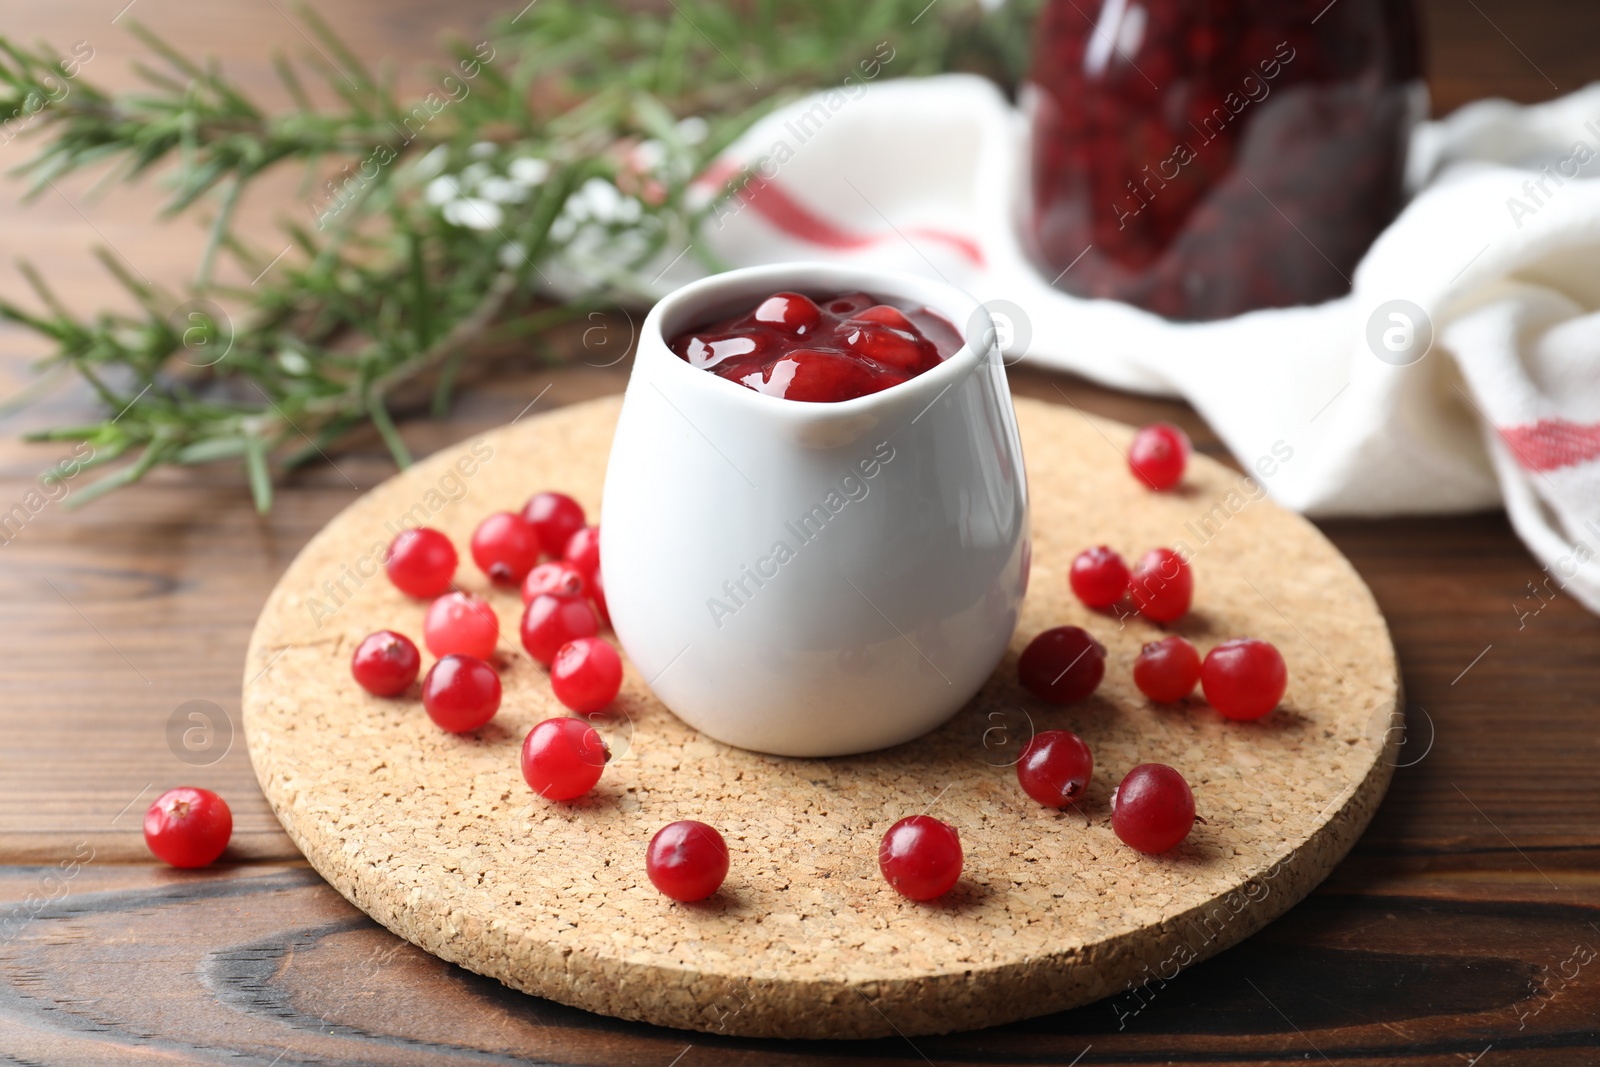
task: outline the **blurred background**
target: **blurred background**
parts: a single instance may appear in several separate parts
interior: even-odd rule
[[[1427,723],[1427,757],[1401,770],[1369,834],[1325,890],[1240,950],[1259,968],[1308,959],[1302,1010],[1329,1025],[1367,1025],[1347,1010],[1315,1007],[1316,986],[1363,988],[1372,1031],[1398,1055],[1437,1018],[1491,1018],[1508,1033],[1518,1030],[1511,1004],[1595,917],[1594,814],[1600,807],[1593,694],[1600,689],[1600,623],[1568,597],[1530,597],[1543,575],[1498,513],[1455,518],[1321,523],[1373,588],[1396,636],[1413,723]],[[49,507],[0,552],[0,895],[27,892],[26,864],[55,864],[80,844],[96,851],[96,888],[129,893],[165,883],[166,873],[147,869],[137,816],[157,791],[179,781],[222,791],[234,809],[236,874],[284,874],[285,909],[321,909],[354,931],[340,967],[379,952],[412,951],[362,919],[307,873],[258,792],[237,726],[241,667],[250,630],[271,584],[309,537],[360,493],[393,474],[394,461],[370,433],[285,481],[270,515],[258,516],[234,466],[165,472],[80,511]],[[103,246],[153,279],[179,288],[192,274],[206,237],[192,219],[158,220],[159,188],[119,186],[90,199],[87,180],[74,176],[25,206],[19,181],[0,181],[0,294],[29,300],[16,260],[26,256],[76,311],[129,306],[127,294],[92,257]],[[281,0],[56,0],[49,4],[0,1],[0,31],[17,41],[93,46],[85,77],[112,90],[138,84],[130,65],[148,51],[125,27],[137,19],[189,56],[210,56],[263,104],[289,107],[270,57],[317,48]],[[1435,116],[1485,96],[1532,103],[1574,91],[1600,77],[1600,5],[1591,0],[1421,0],[1427,72]],[[428,91],[447,36],[475,42],[508,6],[479,0],[324,0],[315,10],[367,63],[391,65],[401,94]],[[547,408],[621,390],[628,366],[598,367],[513,352],[498,366],[495,385],[465,387],[447,420],[405,419],[400,429],[417,456],[513,418],[539,395]],[[497,987],[417,961],[386,971],[393,998],[418,974],[539,1026],[569,1027],[562,1054],[586,1062],[669,1063],[681,1036],[605,1024],[547,1005],[505,1001]],[[92,417],[92,397],[77,387],[24,410],[0,413],[0,497],[17,500],[71,446],[22,443],[25,430]],[[1012,371],[1015,390],[1137,424],[1167,418],[1187,428],[1202,451],[1227,459],[1218,441],[1186,405],[1120,394],[1022,366]],[[276,220],[300,208],[294,167],[256,183],[240,206],[241,228],[271,240]],[[178,758],[168,727],[179,708],[197,700],[220,715],[214,751],[201,760]],[[1600,977],[1540,1017],[1571,1051],[1600,1008]],[[1399,962],[1391,972],[1337,971],[1304,945],[1367,940]],[[0,323],[0,394],[28,383],[28,364],[46,351],[34,336]],[[1204,1031],[1203,990],[1190,980],[1166,1024],[1172,1034]],[[1043,1063],[1052,1046],[1028,1043],[1047,1031],[1083,1032],[1089,1024],[1063,1016],[1005,1038]],[[1509,915],[1521,923],[1496,951],[1517,960],[1505,974],[1473,965],[1470,953],[1505,927]],[[186,941],[168,930],[174,974],[227,938],[225,930]],[[1463,959],[1442,986],[1408,955],[1458,946]],[[1262,1050],[1292,1041],[1275,1019],[1228,1015],[1243,1030],[1263,1026]],[[106,937],[156,938],[143,918],[108,923]],[[0,981],[0,1035],[6,1002],[42,965]],[[976,1036],[951,1040],[975,1061],[996,1051]],[[762,1052],[724,1043],[725,1062],[764,1062]],[[26,137],[0,147],[0,161],[19,162],[31,151]],[[1481,789],[1483,809],[1463,802],[1457,782]],[[66,1045],[54,1062],[91,1062]],[[1416,920],[1399,932],[1395,912]]]

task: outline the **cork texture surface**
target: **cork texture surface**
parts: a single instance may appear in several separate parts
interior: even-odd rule
[[[536,721],[565,712],[515,637],[522,604],[515,592],[491,591],[464,549],[477,521],[549,487],[571,493],[596,517],[619,396],[537,415],[432,456],[359,499],[317,535],[288,569],[261,612],[244,669],[243,724],[259,782],[283,826],[321,876],[379,923],[436,955],[535,995],[613,1016],[729,1035],[837,1038],[938,1033],[998,1024],[1113,996],[1111,1011],[1137,1011],[1139,990],[1248,936],[1304,897],[1345,854],[1372,817],[1391,775],[1400,704],[1395,653],[1374,599],[1345,559],[1307,522],[1264,499],[1260,483],[1198,456],[1178,493],[1152,494],[1134,483],[1121,457],[1132,430],[1064,407],[1016,400],[1032,498],[1033,564],[1029,595],[1009,653],[979,696],[939,730],[905,746],[863,756],[811,761],[762,756],[709,741],[658,704],[630,664],[616,705],[595,720],[615,755],[593,795],[558,804],[535,797],[519,775],[519,744]],[[349,655],[366,633],[391,627],[420,640],[425,605],[400,595],[383,576],[378,554],[404,522],[446,531],[462,552],[459,586],[488,596],[498,611],[504,702],[495,720],[474,735],[450,736],[429,722],[415,694],[389,701],[364,694],[349,676]],[[1065,575],[1076,551],[1104,542],[1130,558],[1161,544],[1189,552],[1196,582],[1195,611],[1173,627],[1202,649],[1243,634],[1275,642],[1291,677],[1283,706],[1258,723],[1229,723],[1194,696],[1184,706],[1152,706],[1133,686],[1130,667],[1142,643],[1168,632],[1142,620],[1088,611],[1070,593]],[[1168,762],[1187,776],[1204,821],[1176,851],[1152,858],[1123,846],[1110,829],[1109,797],[1123,774],[1139,762]],[[903,900],[879,876],[879,837],[899,817],[928,812],[958,827],[967,858],[962,880],[945,899],[926,905]],[[695,817],[721,829],[733,855],[726,885],[707,903],[679,905],[656,893],[643,871],[647,841],[664,823]],[[1095,696],[1068,708],[1042,704],[1016,683],[1015,657],[1035,633],[1062,623],[1085,626],[1108,647],[1106,679]],[[1059,727],[1082,734],[1096,757],[1093,783],[1079,809],[1046,810],[1019,790],[1012,765],[1032,732]],[[1257,470],[1295,461],[1288,445]]]

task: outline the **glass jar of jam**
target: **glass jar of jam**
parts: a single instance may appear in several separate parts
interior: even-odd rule
[[[1031,112],[1031,252],[1058,287],[1077,295],[1120,300],[1177,320],[1213,320],[1255,309],[1321,302],[1348,292],[1354,266],[1402,206],[1405,155],[1411,128],[1427,110],[1413,0],[1045,0],[1024,104]]]

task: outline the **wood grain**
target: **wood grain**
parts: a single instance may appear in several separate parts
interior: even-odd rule
[[[1135,1064],[1178,1061],[1232,1064],[1314,1060],[1384,1064],[1463,1063],[1492,1045],[1486,1064],[1593,1063],[1600,962],[1579,963],[1600,948],[1592,910],[1576,905],[1569,890],[1518,876],[1479,856],[1451,856],[1406,865],[1352,858],[1317,894],[1247,942],[1142,993],[1010,1026],[964,1034],[809,1044],[731,1038],[624,1023],[529,997],[445,963],[377,928],[304,866],[261,865],[182,876],[143,865],[88,864],[0,950],[0,1047],[12,1062],[94,1064],[191,1062],[416,1064],[420,1063],[649,1064],[787,1065],[886,1062],[1061,1064]],[[41,890],[39,868],[2,868],[0,909]],[[1569,861],[1546,854],[1552,871]],[[126,980],[106,983],[111,967]]]
[[[46,869],[94,847],[96,860],[20,935],[0,931],[0,1063],[473,1062],[652,1065],[831,1063],[1072,1063],[1108,1063],[1333,1061],[1356,1064],[1589,1064],[1600,1062],[1600,962],[1562,980],[1578,945],[1600,949],[1600,785],[1596,693],[1600,691],[1600,620],[1539,584],[1545,577],[1498,515],[1320,524],[1370,584],[1393,630],[1414,725],[1388,798],[1356,850],[1316,894],[1246,943],[1175,978],[1122,1031],[1109,1003],[995,1030],[943,1038],[793,1046],[703,1037],[619,1023],[523,996],[437,962],[366,921],[302,866],[259,795],[240,744],[209,767],[182,763],[167,747],[165,723],[183,701],[211,699],[237,720],[238,675],[254,614],[293,555],[337,510],[393,472],[380,445],[359,441],[284,486],[272,517],[256,519],[233,471],[197,469],[74,513],[52,504],[0,552],[0,854],[0,925],[30,894],[43,901]],[[1542,100],[1596,78],[1600,8],[1588,0],[1425,0],[1434,104],[1441,113],[1483,95]],[[74,186],[29,206],[3,205],[0,290],[22,293],[11,257],[34,257],[76,307],[92,309],[118,297],[87,251],[107,240],[148,275],[175,285],[189,276],[201,238],[191,227],[155,224],[150,187],[88,203]],[[141,798],[184,780],[222,790],[239,816],[231,866],[189,877],[150,866],[136,827]],[[493,387],[468,391],[447,423],[405,422],[412,449],[422,455],[512,418],[549,384],[538,410],[620,390],[625,368],[551,369],[532,357],[510,363]],[[266,87],[270,46],[304,47],[273,5],[140,0],[130,13]],[[318,8],[368,59],[392,58],[409,78],[447,24],[471,34],[498,4],[347,1]],[[22,38],[95,43],[94,77],[126,86],[135,45],[115,17],[124,1],[3,2],[0,26]],[[1176,418],[1215,456],[1219,445],[1187,407],[1112,393],[1072,379],[1026,371],[1012,375],[1016,391],[1128,422]],[[89,397],[69,391],[38,412],[0,417],[0,500],[15,501],[60,450],[15,443],[21,428],[88,415]],[[11,327],[0,327],[0,387],[11,390],[41,348]],[[218,1008],[218,966],[254,960]],[[262,223],[290,209],[267,200],[247,206]],[[338,937],[306,932],[344,922]]]

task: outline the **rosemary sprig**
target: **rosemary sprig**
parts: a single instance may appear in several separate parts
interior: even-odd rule
[[[296,108],[274,114],[257,105],[213,64],[197,62],[139,27],[153,62],[136,66],[147,88],[115,96],[88,83],[72,55],[0,41],[0,113],[26,116],[23,133],[43,143],[22,168],[32,196],[74,172],[98,171],[101,187],[159,173],[170,186],[164,215],[212,210],[207,242],[189,289],[176,295],[149,283],[107,252],[100,259],[134,297],[140,312],[74,313],[24,264],[42,311],[0,298],[0,315],[47,338],[54,350],[37,367],[48,381],[86,381],[106,407],[104,420],[31,435],[93,444],[93,464],[125,463],[72,496],[78,504],[135,481],[160,465],[237,461],[260,511],[271,507],[273,474],[318,457],[361,426],[372,424],[402,467],[412,458],[394,423],[421,383],[431,387],[433,411],[443,413],[464,368],[493,336],[527,336],[646,291],[640,272],[670,246],[707,259],[696,233],[712,206],[693,202],[690,180],[762,113],[802,91],[838,81],[884,40],[896,50],[895,76],[972,68],[1010,79],[1019,70],[1035,0],[1019,0],[986,17],[972,0],[671,1],[661,12],[640,11],[621,0],[535,4],[501,21],[488,41],[457,45],[425,97],[402,101],[307,9],[300,15],[321,47],[298,65],[280,57],[275,66]],[[253,248],[234,227],[234,208],[252,182],[286,164],[305,167],[308,212],[286,226],[287,254]],[[316,75],[338,103],[319,108],[306,88],[304,72]],[[225,258],[256,281],[231,287],[215,280]]]

